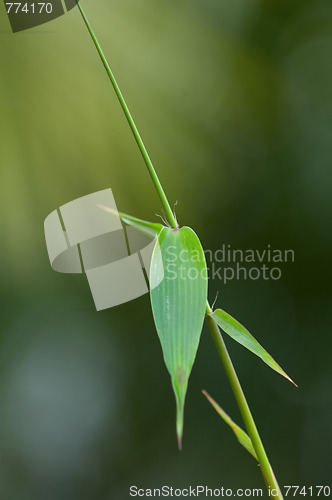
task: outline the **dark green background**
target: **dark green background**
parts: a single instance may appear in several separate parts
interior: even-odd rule
[[[85,277],[54,273],[49,265],[43,234],[43,219],[58,206],[89,193],[111,186],[119,209],[147,219],[162,211],[151,181],[77,9],[46,25],[13,35],[2,3],[0,7],[0,151],[1,289],[0,386],[0,496],[5,500],[121,500],[129,498],[129,485],[136,484],[142,487],[205,485],[212,487],[264,487],[256,462],[238,445],[232,434],[199,392],[205,388],[238,423],[242,422],[208,331],[204,330],[189,388],[186,410],[184,448],[180,454],[176,447],[173,395],[152,320],[148,295],[116,308],[96,313]],[[284,265],[281,281],[212,281],[209,294],[211,301],[219,289],[219,304],[245,324],[300,386],[297,390],[230,339],[228,345],[280,484],[322,485],[331,483],[332,402],[330,257],[331,253],[332,71],[332,5],[330,1],[238,0],[127,0],[82,2],[121,86],[172,203],[178,200],[177,215],[180,223],[192,226],[199,234],[205,248],[216,250],[226,243],[240,249],[294,248],[296,263]]]

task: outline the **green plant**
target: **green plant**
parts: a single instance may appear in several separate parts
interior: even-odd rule
[[[205,318],[228,378],[243,419],[248,435],[243,431],[204,390],[203,392],[212,405],[234,432],[240,443],[258,462],[271,497],[282,499],[283,498],[266,453],[237,375],[219,328],[262,359],[266,364],[292,382],[290,378],[275,361],[244,327],[227,313],[219,309],[213,311],[207,299],[207,281],[206,264],[203,249],[197,236],[191,228],[179,226],[144,144],[118,85],[95,35],[78,0],[78,7],[115,91],[149,172],[163,207],[165,218],[165,225],[144,221],[126,214],[119,214],[123,222],[154,237],[156,242],[152,258],[150,273],[150,293],[152,309],[156,328],[162,347],[165,363],[170,374],[176,402],[177,410],[176,426],[179,449],[182,445],[184,404],[190,373],[195,359],[204,320]],[[172,260],[170,260],[169,248],[172,248]],[[173,265],[171,272],[168,265],[171,261]],[[186,260],[180,257],[185,254]]]

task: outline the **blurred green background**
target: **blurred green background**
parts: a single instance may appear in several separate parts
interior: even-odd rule
[[[203,485],[234,488],[265,487],[256,465],[200,393],[205,388],[239,424],[241,419],[208,331],[204,330],[187,397],[183,452],[177,452],[174,421],[176,407],[153,323],[148,296],[97,314],[84,276],[56,274],[49,265],[43,233],[43,220],[55,208],[79,197],[111,186],[119,209],[150,220],[162,209],[134,141],[77,9],[46,25],[13,35],[2,2],[0,6],[0,207],[1,232],[0,441],[0,498],[6,500],[121,500],[129,498],[129,485],[144,487]],[[280,485],[323,485],[331,483],[332,405],[330,249],[331,245],[332,81],[332,5],[330,1],[242,0],[124,0],[120,2],[100,1],[83,3],[139,127],[171,202],[178,200],[177,220],[196,229],[205,248],[216,250],[226,243],[241,249],[295,249],[295,263],[283,265],[281,280],[234,280],[225,285],[217,279],[210,283],[210,301],[219,289],[218,304],[243,322],[300,386],[296,389],[231,340],[227,342]]]

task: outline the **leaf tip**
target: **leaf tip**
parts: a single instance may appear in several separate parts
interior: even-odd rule
[[[177,422],[176,424],[177,438],[178,448],[180,452],[182,449],[183,430],[183,411],[178,411],[177,414]]]
[[[284,375],[286,379],[290,381],[297,389],[298,387],[298,385],[285,373]]]
[[[107,211],[108,211],[108,207],[105,206],[105,205],[98,203],[97,206],[97,208]]]
[[[210,396],[205,389],[202,389],[201,391],[204,396],[205,396],[210,402],[212,398]]]
[[[274,370],[276,371],[286,379],[290,382],[297,388],[298,388],[298,386],[286,372],[278,365],[277,365],[279,369],[278,370]]]
[[[98,203],[96,207],[104,211],[113,215],[118,216],[119,214],[116,210],[103,204]]]
[[[179,367],[177,371],[177,380],[174,387],[175,391],[176,401],[176,430],[178,446],[178,450],[182,450],[182,444],[184,421],[184,405],[188,379],[187,375],[185,371],[182,367]]]

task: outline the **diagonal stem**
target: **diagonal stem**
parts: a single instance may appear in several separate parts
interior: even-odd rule
[[[167,219],[171,227],[177,228],[178,224],[169,203],[160,181],[139,132],[121,91],[112,71],[97,39],[85,14],[78,0],[76,2],[82,17],[96,48],[113,87],[126,118],[142,155],[157,192],[162,204]]]
[[[214,320],[210,315],[211,311],[210,305],[207,302],[206,311],[206,321],[210,331],[230,384],[249,436],[251,440],[257,456],[265,482],[271,490],[276,490],[277,494],[271,494],[272,498],[284,499],[281,492],[266,453],[248,404],[243,391],[233,364],[218,326]]]
[[[231,359],[217,325],[210,315],[211,311],[209,303],[207,301],[206,312],[206,320],[219,355],[223,364],[233,392],[252,443],[259,461],[264,479],[269,489],[277,489],[277,495],[271,494],[269,496],[283,500],[283,498],[274,475],[254,421]],[[113,74],[97,39],[78,0],[76,0],[77,5],[110,80],[142,155],[164,209],[168,221],[173,228],[179,227],[151,160],[131,114],[120,89]]]

